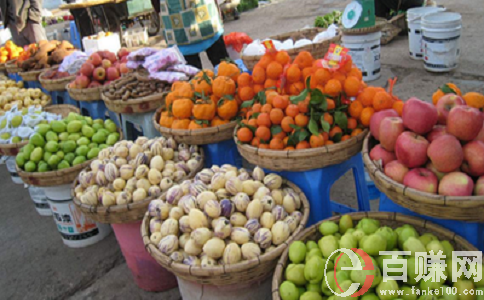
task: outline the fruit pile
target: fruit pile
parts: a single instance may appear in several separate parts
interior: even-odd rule
[[[343,66],[338,69],[330,69],[323,67],[323,60],[314,60],[309,52],[300,52],[293,62],[287,53],[283,51],[273,53],[266,53],[255,67],[251,76],[242,74],[239,78],[245,79],[239,85],[239,98],[243,101],[241,108],[250,108],[241,124],[241,128],[237,132],[238,141],[260,148],[278,150],[289,150],[322,147],[347,140],[361,133],[369,124],[374,111],[393,107],[397,102],[390,92],[380,88],[368,87],[362,81],[362,75],[360,70],[354,66],[349,56]]]
[[[111,148],[102,150],[99,154],[97,159],[91,162],[90,169],[81,172],[78,178],[80,183],[75,189],[76,196],[82,203],[95,206],[100,205],[106,206],[119,205],[142,201],[149,197],[156,198],[173,186],[174,182],[179,182],[198,169],[203,162],[197,146],[188,146],[184,144],[178,144],[172,139],[158,138],[149,140],[143,136],[134,141],[120,141]]]
[[[104,87],[102,92],[104,96],[108,99],[113,101],[120,100],[127,101],[127,100],[140,98],[152,95],[157,93],[160,94],[166,91],[170,91],[170,86],[160,81],[147,78],[142,80],[142,77],[133,75],[127,75],[113,81],[108,85]]]
[[[93,88],[108,84],[112,81],[117,80],[123,74],[128,73],[128,68],[126,67],[127,57],[129,53],[126,49],[122,48],[118,53],[119,59],[115,53],[108,51],[99,51],[92,53],[87,61],[80,68],[79,74],[73,82],[69,84],[70,88],[78,89]]]
[[[0,115],[4,115],[8,111],[10,111],[15,105],[19,110],[33,106],[39,106],[37,105],[46,106],[49,102],[51,97],[43,93],[40,89],[36,88],[35,89],[31,88],[25,89],[22,81],[16,82],[12,80],[2,80],[0,83]]]
[[[74,46],[69,42],[65,40],[61,42],[56,40],[48,41],[43,40],[39,42],[38,46],[34,44],[28,46],[28,50],[23,52],[22,53],[17,60],[17,66],[24,71],[37,70],[46,68],[50,68],[53,64],[54,65],[62,63],[63,59],[73,53],[75,50]]]
[[[214,166],[210,169],[204,169],[198,173],[193,181],[188,180],[172,187],[167,192],[165,200],[155,199],[149,204],[150,224],[150,239],[153,244],[157,245],[162,254],[169,256],[176,262],[201,267],[238,263],[243,260],[250,260],[269,252],[286,241],[298,226],[302,218],[302,214],[299,210],[302,206],[300,197],[293,189],[284,185],[280,176],[273,174],[265,174],[261,168],[256,167],[252,174],[230,165]]]
[[[1,47],[0,48],[0,63],[4,63],[10,60],[18,58],[21,53],[25,51],[24,50],[23,48],[16,45],[10,40],[5,43],[5,46]]]
[[[71,76],[68,72],[62,71],[60,71],[57,69],[54,70],[50,69],[41,74],[41,78],[44,79],[48,79],[53,80],[60,79]]]
[[[217,77],[211,70],[204,70],[200,72],[189,82],[177,82],[172,85],[172,92],[169,92],[165,100],[166,108],[161,114],[159,122],[160,126],[175,129],[199,129],[209,127],[214,127],[226,124],[233,120],[238,116],[240,102],[244,99],[249,100],[253,98],[253,92],[245,90],[246,83],[245,80],[251,76],[246,73],[240,74],[239,68],[235,65],[227,62],[223,62],[219,65]]]
[[[340,218],[339,224],[332,221],[325,221],[320,224],[319,231],[323,237],[317,241],[310,240],[305,243],[301,241],[294,241],[289,247],[289,261],[284,273],[284,281],[279,288],[281,300],[309,300],[336,299],[346,299],[333,294],[348,290],[352,283],[358,283],[362,287],[368,275],[373,277],[370,289],[359,298],[365,300],[387,300],[398,299],[396,290],[403,290],[403,299],[416,300],[418,296],[413,288],[424,290],[425,292],[437,290],[444,293],[442,300],[458,296],[446,295],[450,291],[446,288],[453,285],[457,290],[457,294],[463,295],[463,289],[473,290],[477,287],[484,290],[484,278],[475,283],[472,277],[467,279],[462,272],[457,282],[452,282],[453,266],[452,252],[454,248],[448,240],[440,240],[432,233],[419,234],[413,226],[406,224],[395,229],[386,226],[382,226],[378,220],[367,218],[360,220],[355,228],[351,216],[345,215]],[[440,250],[445,257],[446,266],[440,269],[440,265],[432,266],[442,272],[446,278],[425,279],[420,279],[419,274],[426,274],[416,269],[416,252],[432,253],[436,256]],[[350,257],[345,253],[335,251],[342,248],[351,249],[359,248],[369,255],[374,267],[368,266],[359,254],[355,253],[361,261],[363,269],[357,270],[343,270],[342,267],[353,267]],[[401,261],[406,259],[406,281],[389,278],[383,279],[384,272],[388,272],[388,276],[401,276],[405,273],[399,270],[405,266]],[[411,255],[404,256],[400,255],[379,255],[379,251],[411,251]],[[425,294],[417,299],[429,299],[433,297]],[[466,263],[466,268],[476,267],[475,263]],[[465,298],[459,295],[459,299],[476,299],[475,297]],[[388,268],[395,268],[390,272]],[[327,272],[324,277],[325,267]]]
[[[93,120],[89,117],[85,117],[71,112],[67,117],[60,121],[53,120],[48,124],[39,124],[35,133],[31,136],[27,145],[22,148],[16,158],[16,162],[18,167],[27,172],[44,172],[63,169],[83,163],[98,156],[99,152],[103,149],[113,145],[118,141],[120,136],[114,122],[110,120],[103,121],[102,119]]]
[[[484,95],[472,92],[462,97],[447,84],[435,93],[433,98],[440,97],[433,105],[415,98],[411,98],[404,104],[402,117],[393,109],[385,110],[375,113],[371,120],[370,129],[373,137],[381,143],[370,151],[370,158],[375,161],[380,161],[386,175],[397,182],[419,191],[449,196],[461,196],[484,195],[484,162],[481,158],[484,154],[484,130],[483,125],[484,117],[481,111],[484,107]]]

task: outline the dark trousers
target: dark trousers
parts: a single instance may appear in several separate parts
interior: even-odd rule
[[[411,8],[423,6],[424,0],[375,0],[375,13],[377,17],[388,18],[391,10],[398,12],[398,10],[403,10],[405,11]]]
[[[224,41],[223,36],[221,36],[213,45],[206,50],[207,55],[209,59],[214,67],[218,65],[224,59],[228,57],[228,55]],[[185,58],[188,64],[198,68],[202,70],[202,64],[199,53],[192,55],[186,55]]]

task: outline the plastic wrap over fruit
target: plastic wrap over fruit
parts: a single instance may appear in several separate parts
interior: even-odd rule
[[[248,229],[243,227],[235,227],[233,228],[232,229],[231,236],[230,236],[232,241],[236,243],[241,245],[246,243],[250,241],[251,237],[251,235]]]
[[[165,255],[171,255],[174,251],[178,250],[179,243],[178,242],[178,237],[174,235],[170,235],[163,238],[162,238],[158,245],[159,250]]]
[[[259,245],[261,249],[265,249],[271,246],[272,244],[272,235],[271,230],[270,230],[266,228],[262,228],[258,230],[254,236],[254,241]]]
[[[205,227],[200,227],[202,228],[198,228],[191,232],[191,239],[195,242],[197,246],[202,247],[203,247],[208,240],[212,238],[213,233],[209,229]]]
[[[269,174],[265,176],[263,182],[265,186],[272,190],[274,189],[278,189],[281,187],[282,183],[282,179],[279,175],[273,174]]]
[[[290,229],[289,226],[286,222],[282,221],[277,221],[273,226],[271,230],[272,236],[272,243],[275,245],[279,245],[286,241],[289,237],[290,233]]]
[[[229,243],[225,248],[224,250],[223,257],[224,264],[234,264],[240,262],[242,257],[240,247],[235,243]]]
[[[217,219],[216,225],[213,227],[214,231],[214,236],[221,239],[224,239],[230,236],[231,234],[232,227],[230,221],[224,217],[220,217],[222,218]]]
[[[261,228],[261,224],[260,224],[258,219],[251,219],[247,221],[247,223],[243,226],[251,233],[249,234],[253,235]]]
[[[177,205],[178,201],[182,198],[183,194],[181,187],[179,185],[175,185],[168,189],[167,193],[166,194],[166,199],[167,203],[174,205]]]
[[[200,70],[198,68],[188,65],[180,64],[169,67],[167,70],[170,71],[180,72],[185,74],[191,77],[195,76]]]
[[[222,257],[224,252],[225,247],[225,243],[222,239],[215,237],[207,241],[203,247],[203,252],[209,257],[213,259],[218,259]]]
[[[259,246],[255,243],[250,242],[241,246],[241,252],[243,259],[248,260],[255,258],[261,255],[261,250]]]
[[[287,212],[285,210],[282,206],[277,205],[273,208],[272,213],[276,221],[284,220],[287,216]]]

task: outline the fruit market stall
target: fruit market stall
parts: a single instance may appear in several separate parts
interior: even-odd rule
[[[138,286],[144,290],[160,292],[177,286],[175,277],[159,265],[146,251],[140,232],[141,221],[151,201],[170,192],[171,187],[193,178],[203,165],[203,151],[194,146],[176,143],[173,139],[161,137],[149,140],[145,137],[141,137],[134,141],[120,141],[113,146],[113,151],[106,149],[102,150],[94,161],[80,173],[73,186],[72,193],[75,205],[82,211],[84,215],[100,223],[111,224],[123,254]]]
[[[268,282],[280,255],[297,234],[305,227],[309,213],[309,204],[304,194],[297,186],[275,174],[267,173],[257,166],[252,172],[229,165],[223,165],[201,170],[193,180],[174,185],[158,199],[151,201],[143,221],[142,230],[143,239],[148,251],[159,263],[177,276],[182,297],[186,299],[226,299],[228,293],[232,299],[265,299],[271,292],[264,282]]]

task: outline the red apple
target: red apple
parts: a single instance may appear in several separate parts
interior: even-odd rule
[[[446,130],[446,126],[440,125],[436,125],[430,133],[428,133],[426,137],[429,142],[431,143],[431,142],[439,137],[447,134]]]
[[[402,119],[399,117],[387,117],[381,120],[379,133],[380,143],[383,148],[389,151],[394,151],[396,141],[399,135],[404,131],[404,127]]]
[[[109,67],[107,70],[107,80],[110,81],[118,79],[120,76],[118,69],[114,67]]]
[[[122,63],[127,63],[128,59],[128,58],[129,57],[125,56],[121,58],[120,61]]]
[[[402,133],[397,139],[395,147],[396,156],[399,161],[409,168],[413,168],[422,166],[428,161],[427,155],[427,151],[429,144],[427,140],[423,137],[413,132],[407,132]]]
[[[92,88],[100,86],[101,86],[103,85],[99,82],[97,81],[93,81],[89,84],[88,88]]]
[[[117,60],[116,54],[112,52],[107,52],[105,56],[105,59],[108,59],[111,63],[115,63]]]
[[[478,135],[474,140],[484,142],[484,126],[483,126],[480,131]]]
[[[92,74],[94,70],[94,66],[91,62],[87,61],[81,66],[80,73],[83,75],[88,77],[92,76]]]
[[[102,67],[107,70],[108,68],[112,66],[111,60],[110,62],[108,59],[103,59],[102,62]]]
[[[399,183],[403,183],[404,178],[407,173],[410,170],[404,165],[396,160],[390,162],[384,167],[384,171],[385,175],[389,177],[395,181]]]
[[[443,125],[447,124],[447,118],[450,111],[453,107],[460,105],[466,105],[466,104],[463,98],[457,95],[453,94],[447,94],[438,100],[436,107],[438,112],[438,123]]]
[[[104,68],[102,67],[97,67],[93,72],[93,76],[92,74],[93,79],[100,82],[105,80],[106,76],[106,72]]]
[[[380,161],[381,159],[382,167],[384,167],[388,163],[392,161],[396,160],[395,154],[392,152],[388,151],[381,147],[381,145],[377,145],[371,150],[369,154],[370,158],[374,161]]]
[[[119,58],[125,57],[125,56],[129,55],[130,52],[125,48],[121,48],[118,52],[117,54]]]
[[[467,174],[460,172],[453,172],[444,176],[440,182],[438,191],[440,195],[453,196],[471,196],[473,192],[474,187],[474,183],[472,179]]]
[[[76,83],[79,87],[80,88],[87,88],[90,83],[90,79],[86,76],[82,75],[80,75],[76,77]]]
[[[478,109],[467,106],[455,106],[450,112],[448,116],[447,123],[447,132],[453,135],[462,141],[470,141],[476,138],[481,130],[483,126],[484,119],[482,114]]]
[[[409,187],[423,192],[432,193],[436,193],[438,186],[438,180],[435,174],[429,170],[425,168],[417,168],[409,171],[405,176],[403,182],[404,185]]]
[[[463,147],[463,151],[464,163],[462,166],[462,170],[466,173],[472,176],[478,177],[484,175],[484,143],[480,141],[472,141],[467,144]]]
[[[128,70],[126,63],[121,63],[119,69],[121,74],[125,74],[129,72],[129,68]]]
[[[92,66],[97,67],[101,65],[102,63],[102,58],[98,53],[94,53],[90,55],[89,61],[94,65]]]
[[[446,134],[436,139],[432,142],[428,148],[427,153],[428,156],[437,170],[440,172],[446,173],[451,172],[460,167],[464,159],[464,153],[461,145],[459,141],[452,135]]]
[[[422,135],[427,133],[431,131],[434,126],[437,122],[438,116],[437,109],[431,104],[418,99],[414,97],[412,97],[404,104],[402,116],[404,126],[418,134]]]
[[[370,123],[370,130],[373,137],[377,140],[379,140],[379,134],[380,124],[383,119],[387,117],[397,117],[399,116],[397,112],[395,110],[391,109],[386,109],[388,110],[383,110],[375,113],[371,118]]]
[[[484,196],[484,176],[481,177],[480,176],[476,182],[474,190],[474,195],[479,196]]]
[[[433,172],[437,177],[439,181],[448,173],[439,172],[435,167],[433,163],[430,161],[426,164],[426,168]],[[458,168],[452,171],[453,172],[457,172],[461,170]]]

